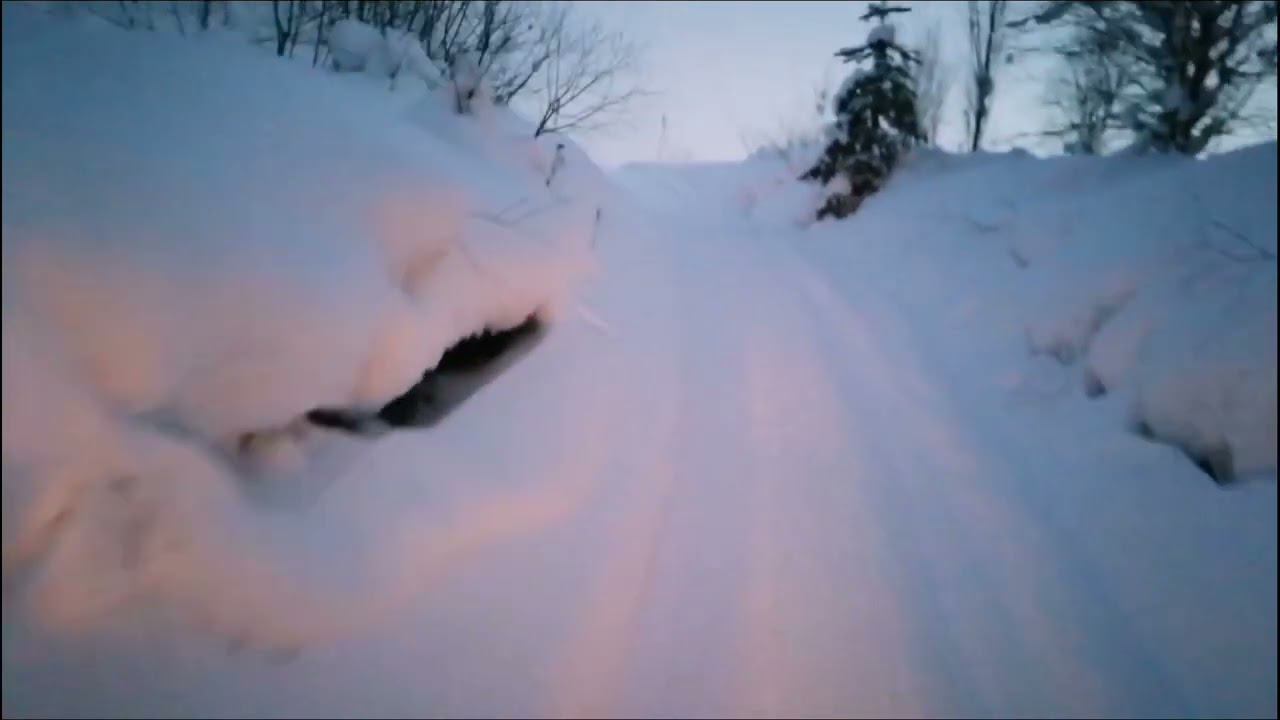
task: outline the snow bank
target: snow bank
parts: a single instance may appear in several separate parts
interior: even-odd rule
[[[232,480],[218,459],[239,437],[295,427],[298,418],[315,406],[377,407],[409,388],[454,342],[473,333],[516,326],[532,313],[553,318],[591,262],[591,243],[603,184],[598,169],[565,137],[532,138],[531,128],[503,108],[477,107],[474,116],[456,116],[445,88],[392,97],[383,82],[329,73],[278,60],[226,33],[191,38],[159,33],[131,33],[100,23],[69,22],[21,5],[4,5],[4,458],[5,562],[55,524],[68,543],[118,547],[133,541],[117,527],[81,532],[100,516],[75,510],[113,482],[150,489],[147,516],[173,515],[188,551],[198,554],[200,523],[177,519],[196,497],[233,494]]]
[[[1119,391],[1133,423],[1200,458],[1213,453],[1231,458],[1231,475],[1276,469],[1276,144],[1269,143],[1202,160],[1163,156],[1074,157],[1042,159],[1016,154],[964,157],[917,154],[898,180],[908,186],[902,193],[929,192],[930,212],[968,218],[976,242],[1005,244],[1009,258],[1022,269],[1005,302],[1019,303],[1030,350],[1081,368],[1080,387],[1090,396]]]
[[[1134,417],[1154,435],[1182,447],[1197,458],[1216,463],[1212,471],[1220,481],[1228,481],[1238,474],[1275,470],[1277,448],[1277,357],[1276,270],[1274,262],[1255,269],[1238,269],[1208,288],[1187,289],[1164,309],[1165,317],[1153,328],[1134,360],[1135,392]]]
[[[1031,352],[1048,354],[1067,364],[1081,363],[1081,386],[1089,396],[1119,391],[1135,425],[1201,459],[1212,454],[1231,460],[1215,474],[1231,475],[1276,469],[1276,268],[1276,147],[1273,142],[1200,161],[1177,157],[1068,158],[1025,161],[1021,170],[983,171],[978,187],[991,188],[1011,180],[1022,184],[1023,199],[1008,194],[1002,211],[984,219],[981,209],[971,215],[1008,245],[1010,256],[1025,267],[1017,284]]]
[[[1040,222],[1043,235],[1019,248],[1030,265],[1026,277],[1033,314],[1027,325],[1033,351],[1047,352],[1070,364],[1082,358],[1089,393],[1131,388],[1133,421],[1198,457],[1216,451],[1232,458],[1234,472],[1274,469],[1276,464],[1275,322],[1276,152],[1273,143],[1202,161],[1175,160],[1160,171],[1111,182],[1076,198],[1064,223]],[[1062,211],[1058,209],[1023,216],[1029,224]]]
[[[970,297],[933,300],[961,319],[982,311],[995,322],[1016,324],[1019,344],[1035,356],[1052,357],[1074,375],[1074,390],[1088,396],[1115,395],[1128,414],[1125,423],[1184,449],[1199,461],[1215,456],[1224,476],[1276,470],[1276,389],[1276,145],[1269,143],[1202,160],[1158,155],[1036,158],[1024,152],[953,155],[929,149],[914,151],[853,222],[815,229],[863,249],[840,262],[878,262],[888,278],[901,276],[900,262],[919,264],[921,273],[961,274],[971,286]],[[774,201],[786,212],[804,212],[805,200],[775,191],[751,210],[755,212]],[[738,177],[768,177],[766,169],[744,167]],[[953,277],[938,287],[963,287]],[[980,342],[1005,342],[998,334]],[[1025,367],[1010,375],[1027,376]]]

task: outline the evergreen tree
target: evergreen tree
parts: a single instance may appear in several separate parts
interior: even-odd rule
[[[845,80],[834,99],[835,121],[829,132],[830,141],[819,161],[800,179],[817,181],[835,188],[818,212],[819,219],[829,216],[843,217],[855,211],[865,197],[877,191],[892,171],[904,151],[924,139],[918,122],[912,66],[919,62],[916,55],[896,43],[894,26],[886,20],[891,14],[909,12],[908,8],[891,6],[886,2],[874,2],[860,20],[876,22],[863,45],[841,49],[835,54],[846,62],[869,63],[869,67],[859,68]]]

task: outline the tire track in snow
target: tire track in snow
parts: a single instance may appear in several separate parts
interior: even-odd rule
[[[675,354],[657,355],[643,351],[656,344],[677,347],[676,314],[669,258],[654,252],[643,265],[656,300],[647,313],[625,328],[625,342],[637,344],[620,367],[615,368],[615,391],[628,402],[614,404],[614,437],[628,438],[628,452],[616,454],[602,470],[602,481],[612,492],[612,503],[604,508],[619,515],[596,563],[598,570],[594,584],[588,589],[576,627],[560,653],[550,698],[550,713],[557,717],[603,717],[616,712],[634,651],[640,617],[649,602],[677,480],[674,449],[684,411],[681,378]],[[607,247],[613,248],[619,242],[636,238],[613,238]]]
[[[912,642],[917,672],[936,681],[931,693],[938,707],[979,714],[1040,712],[1050,697],[1057,706],[1092,715],[1115,705],[1114,690],[1073,640],[1079,631],[1049,610],[1078,593],[1064,578],[1061,560],[1042,528],[1004,495],[1002,484],[991,480],[1011,470],[973,444],[920,367],[919,359],[901,337],[908,324],[884,322],[891,309],[877,302],[874,328],[810,271],[801,287],[829,330],[821,336],[836,349],[823,357],[853,357],[866,370],[883,381],[844,387],[847,403],[868,402],[885,409],[889,428],[911,428],[917,448],[883,437],[885,470],[895,479],[873,497],[883,513],[897,512],[902,520],[890,535],[890,552],[908,571],[900,576],[898,593],[913,611]],[[867,428],[860,438],[875,437],[877,428]]]
[[[869,453],[851,451],[848,411],[839,401],[838,377],[823,362],[813,334],[821,330],[790,291],[784,258],[774,256],[759,265],[770,268],[769,286],[779,288],[757,307],[762,321],[746,341],[749,431],[743,447],[751,448],[754,492],[748,610],[743,619],[745,643],[740,713],[758,716],[845,716],[851,712],[879,714],[920,714],[902,651],[903,620],[898,599],[888,592],[879,523],[868,511],[859,486],[880,470]]]
[[[752,457],[746,430],[744,323],[737,313],[750,307],[734,283],[721,284],[720,252],[707,252],[703,243],[717,242],[713,234],[700,238],[697,246],[665,247],[672,266],[675,303],[680,309],[671,346],[678,362],[672,384],[680,399],[669,450],[674,482],[647,599],[638,617],[626,680],[617,699],[619,712],[644,716],[717,715],[733,705],[739,610],[744,601],[745,577],[750,561],[751,512],[750,483]],[[737,270],[726,274],[736,279]]]
[[[553,700],[553,714],[558,717],[599,717],[611,715],[615,709],[634,641],[639,615],[646,606],[651,593],[654,574],[669,515],[675,480],[671,451],[674,422],[671,411],[660,413],[657,444],[651,447],[652,464],[631,480],[642,489],[633,509],[620,519],[617,531],[609,542],[610,550],[604,560],[601,574],[585,605],[577,632],[569,643]]]

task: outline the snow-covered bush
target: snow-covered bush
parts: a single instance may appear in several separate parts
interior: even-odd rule
[[[372,26],[353,19],[343,19],[334,24],[327,37],[327,43],[333,68],[340,72],[364,71],[375,76],[394,80],[403,75],[409,75],[420,79],[433,89],[443,85],[443,74],[433,61],[428,58],[420,43],[414,38],[399,30],[389,29],[384,34]]]
[[[375,27],[350,19],[343,19],[333,25],[327,39],[331,59],[334,69],[340,72],[347,71],[364,71],[385,51],[385,40]]]

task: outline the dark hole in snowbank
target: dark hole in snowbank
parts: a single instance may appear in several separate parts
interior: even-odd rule
[[[486,384],[498,376],[539,343],[545,333],[544,324],[532,315],[521,324],[506,330],[486,330],[457,342],[444,353],[436,366],[427,370],[416,384],[381,408],[374,415],[341,408],[318,408],[307,413],[306,417],[312,424],[353,433],[364,434],[376,432],[379,425],[392,428],[411,427],[429,427],[439,421]]]
[[[366,430],[369,420],[368,416],[357,412],[338,408],[317,408],[306,413],[306,419],[314,425],[356,433]]]
[[[1178,449],[1184,454],[1204,473],[1219,486],[1225,486],[1233,483],[1236,479],[1232,455],[1229,447],[1221,446],[1209,449],[1193,449],[1157,436],[1148,423],[1140,419],[1132,424],[1131,429],[1134,433],[1150,441],[1169,445]]]
[[[1091,399],[1103,397],[1108,393],[1105,384],[1091,368],[1086,368],[1083,379],[1085,396]]]

